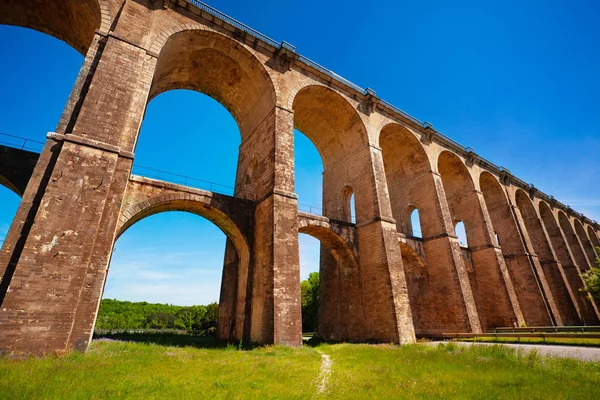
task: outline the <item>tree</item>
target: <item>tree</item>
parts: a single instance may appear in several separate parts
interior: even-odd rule
[[[583,273],[582,276],[585,286],[581,291],[586,291],[590,293],[596,302],[600,302],[600,247],[596,247],[596,252],[598,256],[595,261],[597,267],[593,267],[589,270]]]
[[[318,272],[309,273],[308,279],[301,282],[301,296],[302,318],[302,328],[304,332],[314,332],[317,330],[318,322],[319,296],[320,277]]]

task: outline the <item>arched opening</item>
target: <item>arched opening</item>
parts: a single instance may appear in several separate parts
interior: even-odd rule
[[[197,263],[202,260],[210,260],[212,274],[199,275],[212,289],[205,295],[215,297],[215,288],[220,288],[219,305],[218,337],[231,340],[241,340],[246,338],[246,295],[250,257],[250,248],[240,227],[219,207],[228,199],[208,201],[204,199],[183,194],[169,196],[153,197],[134,204],[128,204],[122,216],[133,215],[124,219],[118,233],[119,237],[140,221],[150,221],[139,226],[147,228],[142,235],[139,229],[132,231],[131,239],[141,246],[141,250],[150,254],[155,253],[148,261],[151,265],[155,260],[159,265],[165,251],[168,255],[167,259],[177,258],[189,264]],[[176,251],[159,244],[156,249],[148,248],[143,237],[150,237],[149,242],[153,242],[155,236],[162,237],[170,228],[186,235],[173,235],[169,239],[163,238],[167,244],[171,239],[173,247],[178,247],[178,243],[190,245],[188,252]],[[136,289],[146,296],[157,288],[152,285],[141,285]],[[150,278],[158,277],[164,283],[165,276],[160,269],[149,272]],[[207,220],[202,224],[190,219],[188,213],[203,217]],[[225,255],[225,263],[222,255],[225,248],[224,236],[228,237],[227,246],[231,246],[231,251]],[[198,245],[199,240],[211,251],[202,250],[199,254]],[[121,252],[126,258],[128,250],[117,246],[117,252]],[[132,191],[143,193],[148,189],[132,187]],[[182,298],[182,302],[189,304],[192,298]],[[197,273],[198,269],[192,266],[192,273]],[[190,289],[190,295],[199,294]],[[222,269],[222,281],[218,281]],[[176,287],[167,287],[167,292]],[[215,226],[224,234],[219,234]],[[114,262],[120,259],[115,255]],[[186,295],[183,289],[179,294]],[[215,248],[222,252],[214,252]]]
[[[600,247],[600,240],[598,236],[596,234],[594,230],[591,226],[588,226],[588,234],[591,241],[594,247]]]
[[[298,229],[301,234],[309,235],[320,242],[321,247],[319,276],[320,274],[318,325],[317,334],[327,340],[356,340],[360,338],[363,313],[359,292],[360,282],[358,262],[353,250],[345,239],[325,224],[321,223],[314,224],[301,221]]]
[[[215,100],[227,109],[235,120],[239,129],[241,140],[237,165],[237,173],[234,192],[236,196],[253,199],[259,197],[269,187],[260,187],[259,183],[269,181],[273,178],[271,173],[273,166],[266,165],[269,160],[268,155],[258,150],[265,135],[269,135],[268,129],[271,119],[267,118],[274,110],[275,102],[275,91],[273,82],[263,66],[254,55],[234,41],[225,36],[211,31],[195,30],[184,30],[170,36],[160,51],[149,96],[150,100],[162,93],[175,89],[186,89],[202,93]],[[220,153],[214,149],[206,149],[214,154]],[[182,109],[189,113],[189,104]],[[204,73],[198,74],[199,69]]]
[[[421,226],[421,222],[418,208],[414,207],[410,213],[410,236],[413,238],[421,239],[423,238]]]
[[[204,335],[213,335],[216,320],[206,314],[206,307],[211,307],[219,302],[225,245],[225,234],[213,223],[196,215],[185,212],[174,211],[151,215],[135,223],[124,232],[115,243],[103,294],[103,300],[110,299],[118,302],[102,302],[96,324],[96,329],[180,329],[202,331]],[[198,310],[191,317],[192,321],[185,320],[187,311]],[[135,303],[147,302],[151,304],[121,304],[125,301]],[[107,305],[112,305],[109,312],[105,311]],[[126,308],[135,309],[129,314]]]
[[[93,39],[95,31],[101,27],[102,17],[102,11],[98,0],[68,0],[57,2],[51,2],[36,0],[24,0],[20,1],[12,1],[0,3],[0,24],[10,25],[33,29],[47,34],[65,42],[82,54],[86,53]]]
[[[439,233],[436,226],[426,218],[428,214],[435,215],[435,199],[430,195],[435,192],[429,160],[425,151],[412,132],[397,124],[387,124],[382,130],[379,139],[381,148],[393,215],[397,223],[398,230],[408,236],[412,236],[414,226],[411,222],[413,204],[419,204],[422,208],[418,213],[423,213],[425,225],[422,229],[421,236],[434,236]],[[410,213],[405,213],[408,207]]]
[[[214,99],[197,91],[176,89],[161,94],[152,99],[148,104],[136,146],[133,174],[229,195],[234,195],[234,189],[239,148],[241,142],[239,129],[234,119],[227,109]],[[174,117],[165,117],[165,109],[184,109],[192,107],[198,112],[192,113],[182,113]]]
[[[320,86],[307,86],[298,91],[294,98],[292,107],[294,112],[294,127],[308,138],[315,146],[321,156],[323,163],[323,216],[344,221],[344,211],[348,208],[349,192],[343,188],[348,187],[354,189],[356,196],[357,219],[361,219],[361,209],[367,212],[370,199],[367,193],[363,193],[359,190],[363,177],[352,170],[341,165],[356,156],[357,152],[364,149],[367,143],[367,137],[366,130],[359,116],[346,99],[331,89]]]
[[[552,211],[548,205],[544,202],[540,202],[539,207],[540,216],[550,240],[557,258],[561,265],[562,271],[558,269],[550,276],[552,282],[548,282],[553,289],[554,297],[560,299],[558,305],[561,309],[561,313],[563,317],[563,321],[566,325],[589,324],[594,317],[588,310],[589,306],[584,294],[578,290],[583,285],[577,268],[560,228]],[[566,280],[561,279],[563,274]]]
[[[576,233],[583,248],[587,256],[589,263],[590,267],[595,267],[595,260],[597,256],[593,245],[591,241],[588,237],[582,224],[580,220],[575,219],[574,224]]]
[[[334,223],[348,222],[352,223],[367,217],[371,212],[369,208],[371,189],[364,193],[357,189],[365,186],[365,175],[357,173],[357,168],[347,168],[344,164],[357,156],[360,151],[366,149],[367,139],[366,130],[359,116],[347,100],[331,89],[320,86],[306,86],[295,94],[291,106],[294,113],[296,175],[296,190],[298,194],[300,211],[307,211],[328,217]],[[338,256],[322,233],[315,233],[314,228],[309,232],[301,228],[300,233],[307,233],[319,239],[321,244],[319,259],[320,283],[319,334],[332,339],[339,338],[356,339],[360,332],[352,327],[354,317],[340,314],[340,310],[357,302],[361,294],[359,289],[358,278],[348,279],[352,274],[347,276],[341,273],[348,270],[348,259]],[[313,147],[317,150],[322,162],[322,180],[315,178],[316,172],[313,167],[313,175],[309,178],[303,175],[311,158],[315,159],[314,164],[320,165],[312,153]],[[315,188],[307,188],[306,182],[316,182],[322,189],[322,211],[309,205],[308,211],[303,204],[316,201]],[[315,259],[314,254],[306,254],[306,246],[301,239],[300,244],[301,272],[304,267],[303,259]],[[346,293],[358,296],[353,299],[340,300],[342,285]],[[307,143],[311,144],[309,152],[305,153]]]
[[[470,273],[470,281],[482,328],[488,330],[500,326],[511,326],[517,322],[517,313],[510,298],[511,294],[502,272],[504,261],[499,250],[495,246],[494,231],[486,214],[487,210],[475,186],[472,176],[463,161],[455,154],[444,150],[438,157],[438,167],[458,242],[461,248],[461,253],[466,270]]]
[[[467,249],[469,248],[467,235],[466,232],[464,224],[462,221],[458,221],[455,225],[454,229],[456,234],[458,238],[459,245],[463,248]]]
[[[557,324],[562,325],[561,319],[555,304],[555,300],[551,290],[544,289],[545,283],[549,282],[548,275],[554,275],[554,271],[557,267],[546,234],[533,204],[529,197],[524,191],[519,189],[515,195],[517,208],[522,218],[524,224],[525,232],[528,236],[536,256],[531,258],[534,267],[533,270],[535,278],[536,286],[544,298],[544,302],[547,312],[538,311],[538,321],[547,325],[552,324]]]
[[[568,217],[563,211],[559,211],[558,216],[559,224],[565,236],[570,249],[576,263],[583,272],[589,269],[590,265],[585,252],[581,245],[578,237]]]
[[[389,123],[382,128],[379,138],[391,207],[398,231],[405,236],[404,242],[400,240],[400,249],[406,278],[413,320],[417,334],[428,332],[457,332],[468,331],[472,329],[467,309],[464,304],[463,292],[457,272],[456,263],[460,262],[451,249],[452,245],[446,234],[450,228],[444,220],[444,214],[440,205],[438,177],[433,174],[429,156],[413,131],[396,123]],[[425,274],[421,264],[426,261],[428,274]],[[419,254],[421,261],[414,253]]]
[[[581,280],[580,273],[589,269],[588,260],[568,217],[563,211],[558,211],[558,217],[559,225],[565,238],[571,253],[573,259],[577,267],[573,268],[577,271],[577,278],[573,277],[570,280],[573,289],[578,291],[584,287],[583,281]],[[600,322],[600,317],[592,299],[586,296],[578,298],[581,312],[585,323],[595,325]],[[575,272],[570,272],[568,268],[569,275],[575,275]],[[580,297],[584,294],[580,292]]]

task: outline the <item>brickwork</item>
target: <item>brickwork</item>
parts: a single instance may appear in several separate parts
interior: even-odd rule
[[[152,214],[175,210],[195,213],[215,223],[227,236],[220,301],[218,335],[222,340],[301,345],[301,320],[298,233],[310,234],[321,241],[321,296],[319,334],[328,339],[412,343],[416,334],[447,332],[479,332],[503,325],[598,324],[598,308],[579,289],[582,284],[579,273],[592,265],[600,227],[474,154],[441,137],[430,128],[382,104],[372,92],[361,92],[301,59],[289,47],[277,46],[183,1],[66,0],[54,3],[29,0],[3,2],[0,6],[0,23],[29,27],[62,39],[86,56],[55,133],[51,134],[31,174],[23,165],[20,185],[0,169],[0,183],[17,190],[23,197],[0,253],[0,352],[44,353],[69,349],[85,350],[89,346],[115,240],[131,225]],[[225,196],[130,175],[138,136],[148,102],[162,92],[182,88],[203,92],[223,104],[235,118],[241,135],[234,197]],[[294,188],[294,127],[311,139],[323,159],[323,218],[299,213]],[[464,221],[470,248],[460,248],[454,228],[457,221]],[[414,238],[409,213],[418,208],[423,239]],[[355,195],[356,223],[350,221],[350,196]]]

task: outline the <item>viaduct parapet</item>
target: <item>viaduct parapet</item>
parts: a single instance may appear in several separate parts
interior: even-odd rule
[[[69,349],[86,350],[90,342],[115,240],[130,226],[149,215],[172,210],[189,211],[211,220],[228,236],[220,300],[218,335],[221,339],[297,346],[302,344],[298,232],[309,234],[321,240],[321,300],[318,333],[326,339],[412,343],[416,335],[447,332],[480,332],[504,325],[598,325],[600,315],[589,295],[582,291],[581,273],[592,266],[599,241],[600,226],[455,142],[376,96],[376,92],[358,87],[296,53],[292,45],[277,42],[199,2],[179,0],[10,0],[0,3],[0,23],[35,29],[65,41],[86,57],[55,133],[49,134],[40,155],[0,148],[0,182],[23,197],[0,253],[0,352],[44,353]],[[180,88],[196,90],[214,98],[229,110],[239,126],[241,136],[234,196],[230,196],[132,175],[135,147],[148,101],[163,92]],[[323,160],[323,216],[299,212],[294,186],[294,127],[312,140]],[[458,221],[465,225],[468,246],[459,243],[455,230]],[[412,226],[410,214],[419,210],[422,234],[418,238]],[[356,220],[351,220],[350,197],[355,194]]]

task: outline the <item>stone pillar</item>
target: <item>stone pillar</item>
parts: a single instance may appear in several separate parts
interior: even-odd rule
[[[380,150],[371,146],[365,146],[336,165],[325,170],[323,176],[323,192],[324,215],[333,218],[339,218],[339,210],[345,210],[348,196],[347,188],[351,187],[355,195],[357,240],[360,271],[360,285],[351,292],[361,295],[364,318],[362,332],[354,332],[360,336],[348,338],[352,340],[369,340],[400,343],[413,343],[415,338],[406,285],[395,222],[392,217]]]
[[[250,275],[249,293],[251,293],[251,303],[244,337],[249,342],[265,344],[271,343],[298,346],[302,343],[298,238],[297,196],[293,193],[294,182],[293,167],[293,113],[280,107],[275,107],[272,111],[246,140],[241,145],[235,194],[244,197],[252,197],[256,199],[254,242],[253,251],[254,255]]]
[[[0,308],[0,351],[42,353],[72,349],[85,350],[89,344],[102,292],[115,235],[120,207],[125,192],[133,157],[132,152],[145,105],[155,59],[144,50],[111,37],[104,39],[96,37],[96,42],[107,40],[101,55],[92,47],[88,56],[98,60],[88,91],[81,93],[79,112],[70,119],[71,133],[52,135],[42,154],[0,257],[0,264],[11,271],[12,279],[3,279],[2,285],[6,287]]]

